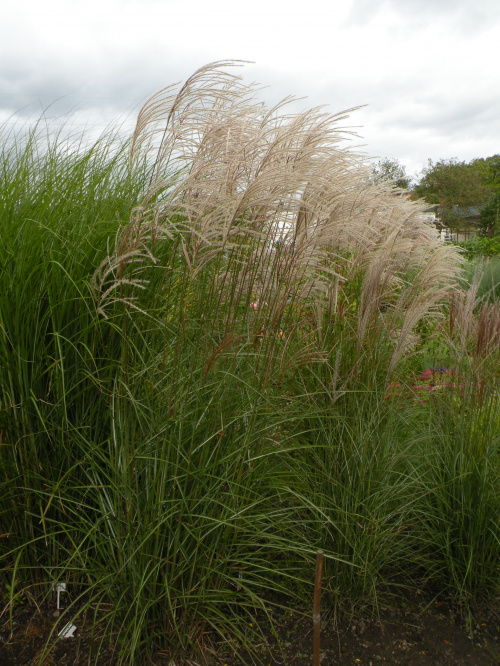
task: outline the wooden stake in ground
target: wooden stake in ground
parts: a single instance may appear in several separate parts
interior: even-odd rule
[[[321,620],[320,615],[321,581],[323,560],[323,550],[318,550],[316,558],[316,566],[315,581],[314,598],[313,621],[313,666],[320,666],[320,624]]]

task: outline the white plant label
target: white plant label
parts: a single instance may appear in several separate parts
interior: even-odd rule
[[[57,608],[59,611],[60,607],[60,593],[66,591],[66,583],[56,583],[58,584],[53,584],[52,589],[55,589],[57,593]]]
[[[70,623],[69,623],[65,625],[65,627],[58,633],[59,637],[64,638],[73,638],[74,636],[74,632],[75,632],[77,628],[74,624]]]

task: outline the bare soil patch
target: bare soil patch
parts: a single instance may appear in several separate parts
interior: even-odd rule
[[[374,666],[381,664],[402,664],[414,666],[494,666],[500,664],[500,607],[498,598],[476,608],[472,614],[465,616],[448,599],[409,595],[375,617],[366,613],[335,622],[323,614],[321,637],[321,665]],[[38,607],[26,605],[15,608],[12,617],[12,636],[8,612],[4,613],[0,621],[0,666],[81,666],[91,663],[108,666],[116,662],[111,645],[103,645],[97,658],[97,644],[102,635],[91,637],[91,617],[81,615],[75,623],[77,627],[73,638],[56,640],[55,633],[49,638],[57,620],[55,603],[46,603]],[[233,666],[247,664],[310,666],[313,662],[312,645],[312,621],[306,618],[298,619],[295,612],[275,611],[274,616],[277,633],[273,635],[265,620],[260,620],[261,638],[252,642],[252,653],[237,645],[239,656],[235,656],[227,644],[218,644],[217,654],[207,654],[205,660],[196,657],[186,660],[174,657],[175,666],[200,664]],[[161,666],[173,665],[170,658],[159,656],[155,661],[146,663]],[[53,647],[47,657],[42,656],[47,640]]]

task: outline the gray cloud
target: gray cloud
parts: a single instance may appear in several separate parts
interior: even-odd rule
[[[308,98],[293,103],[291,111],[322,105],[333,114],[362,104],[368,106],[341,123],[356,130],[361,138],[351,140],[351,145],[365,145],[368,154],[401,158],[413,172],[429,158],[457,156],[463,160],[500,152],[500,95],[497,91],[496,43],[471,36],[472,26],[494,30],[500,16],[499,1],[439,0],[352,0],[348,23],[339,18],[330,31],[320,30],[320,41],[315,33],[305,32],[300,42],[300,16],[288,15],[294,39],[277,40],[272,50],[266,37],[263,51],[257,32],[245,33],[237,19],[227,12],[228,31],[233,24],[241,31],[241,53],[227,53],[227,45],[209,38],[183,42],[152,38],[144,30],[122,40],[106,26],[78,33],[78,25],[62,45],[34,23],[21,40],[21,32],[0,27],[0,119],[17,112],[20,120],[38,117],[43,108],[55,124],[59,116],[72,111],[74,128],[95,124],[103,128],[116,118],[134,118],[145,99],[162,87],[184,79],[208,61],[233,55],[256,60],[257,64],[246,66],[238,72],[248,83],[255,80],[268,87],[259,94],[270,105],[290,95]],[[132,28],[132,13],[122,28]],[[372,24],[379,14],[385,18]]]
[[[468,0],[354,0],[352,5],[347,24],[356,25],[366,25],[387,6],[405,19],[410,21],[416,26],[421,26],[443,18],[445,19],[449,28],[454,28],[464,32],[479,32],[491,26],[491,21],[500,18],[500,3],[496,0]]]

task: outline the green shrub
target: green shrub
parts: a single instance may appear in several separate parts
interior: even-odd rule
[[[496,236],[491,238],[487,237],[478,237],[470,241],[457,244],[466,251],[466,255],[469,260],[479,257],[500,257],[500,236]]]

